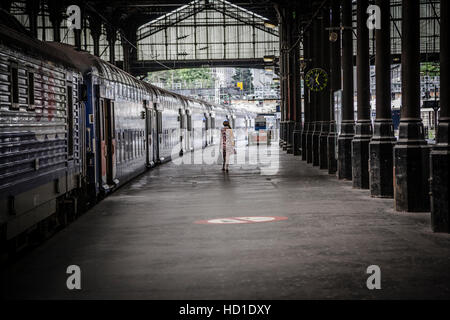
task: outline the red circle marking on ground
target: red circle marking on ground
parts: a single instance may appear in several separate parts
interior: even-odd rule
[[[255,216],[251,217],[237,217],[219,218],[215,219],[205,220],[196,221],[195,223],[198,224],[240,224],[259,223],[263,223],[279,221],[285,220],[289,219],[287,217],[271,216]]]

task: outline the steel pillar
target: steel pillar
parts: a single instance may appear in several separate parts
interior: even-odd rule
[[[393,197],[393,148],[396,140],[393,127],[391,111],[391,48],[390,43],[391,37],[390,32],[385,32],[385,30],[390,30],[390,0],[377,0],[376,3],[380,8],[381,16],[381,29],[375,30],[376,46],[376,57],[375,61],[376,67],[376,119],[374,123],[374,133],[369,145],[370,165],[370,188],[371,196],[388,198]]]
[[[130,58],[131,46],[127,41],[125,37],[121,36],[121,42],[123,50],[123,64],[122,69],[127,72],[130,72]]]
[[[115,43],[117,39],[117,30],[113,27],[108,26],[106,32],[107,30],[107,38],[109,50],[109,61],[111,64],[115,64]]]
[[[330,127],[327,141],[328,153],[328,174],[336,174],[337,170],[337,163],[336,152],[337,140],[336,123],[334,115],[334,92],[335,92],[341,89],[341,38],[342,40],[340,29],[339,31],[341,18],[340,0],[332,0],[332,19],[331,24],[333,31],[337,36],[337,39],[329,43],[330,49],[330,88],[331,102]]]
[[[292,121],[292,153],[296,156],[301,156],[301,132],[302,128],[301,117],[302,107],[301,109],[300,66],[300,44],[298,30],[298,19],[293,19],[293,26],[290,30],[291,34],[290,53],[289,57],[290,79],[290,97]]]
[[[443,232],[450,233],[450,210],[449,212],[450,180],[449,170],[450,164],[450,136],[449,132],[450,122],[450,93],[448,89],[450,86],[450,32],[448,32],[450,25],[450,2],[447,0],[441,0],[441,30],[446,30],[440,34],[440,79],[441,83],[440,98],[440,113],[438,131],[436,139],[436,144],[431,153],[430,165],[431,175],[430,183],[431,199],[431,223],[433,232]]]
[[[286,27],[284,24],[284,9],[280,9],[278,17],[279,23],[279,31],[280,57],[279,61],[280,77],[280,107],[281,111],[280,132],[280,147],[284,150],[286,150],[287,142],[287,124],[288,116],[286,98],[286,72],[285,70],[286,66],[285,62],[285,58],[286,38],[285,40]]]
[[[369,145],[372,135],[372,125],[370,117],[370,113],[371,109],[370,104],[370,80],[369,31],[366,23],[367,17],[366,11],[369,5],[369,0],[359,0],[357,3],[357,91],[357,113],[356,132],[352,142],[352,179],[354,188],[365,189],[369,189]]]
[[[307,138],[309,133],[310,117],[310,111],[309,90],[305,85],[304,90],[304,124],[302,129],[301,140],[301,145],[302,153],[301,151],[302,160],[305,161],[307,160],[308,147],[307,144]],[[310,30],[304,30],[303,37],[303,42],[304,62],[305,66],[304,71],[305,75],[309,68],[310,52]]]
[[[48,1],[49,18],[52,25],[53,33],[53,41],[55,42],[59,42],[61,41],[60,32],[60,28],[63,18],[63,8],[60,1],[56,1],[52,0],[54,1]]]
[[[312,98],[312,105],[314,116],[313,130],[312,137],[312,162],[313,166],[320,166],[320,147],[319,143],[320,139],[321,123],[321,101],[320,97],[321,93],[311,92]],[[313,54],[312,59],[314,67],[319,67],[321,62],[320,55],[321,57],[321,25],[321,19],[315,19],[313,23]]]
[[[321,127],[319,139],[319,165],[320,169],[327,170],[328,168],[328,138],[330,126],[330,120],[331,106],[329,84],[327,86],[323,91],[319,92],[320,96],[321,120]],[[325,6],[322,13],[321,30],[320,40],[321,44],[321,66],[329,75],[330,71],[330,57],[329,34],[328,28],[330,27],[330,10],[328,6]]]
[[[352,24],[352,0],[342,0],[343,37],[342,46],[342,71],[343,81],[342,104],[342,113],[341,132],[338,138],[338,178],[341,179],[352,180],[352,152],[351,150],[353,137],[355,132],[354,125],[354,111],[353,98],[354,94],[353,85],[353,47]]]
[[[40,6],[40,1],[38,0],[27,0],[26,3],[26,13],[28,14],[29,20],[29,25],[30,31],[33,36],[37,38],[38,34],[37,29],[37,24],[38,14]]]
[[[95,17],[91,16],[88,17],[89,23],[89,27],[92,39],[93,39],[93,43],[94,55],[98,57],[100,55],[99,44],[101,33],[101,24]]]
[[[424,138],[424,129],[420,114],[420,25],[419,21],[420,13],[420,0],[409,0],[402,3],[402,102],[399,139],[394,148],[394,165],[395,169],[394,188],[395,210],[413,212],[419,211],[429,211],[430,202],[429,197],[429,149]]]

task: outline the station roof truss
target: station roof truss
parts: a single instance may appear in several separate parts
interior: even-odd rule
[[[219,64],[230,64],[229,60],[239,64],[243,61],[259,62],[260,67],[264,67],[263,58],[268,55],[277,56],[279,51],[278,28],[270,22],[267,18],[224,0],[195,0],[190,3],[143,25],[137,30],[138,58],[137,65],[143,61],[148,61],[147,65],[156,60],[168,63],[180,61],[180,66],[189,65],[188,61],[195,61],[199,63],[223,61]]]

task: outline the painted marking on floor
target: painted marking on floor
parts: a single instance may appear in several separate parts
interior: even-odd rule
[[[287,217],[271,216],[254,216],[252,217],[231,217],[215,219],[205,220],[196,221],[195,223],[198,224],[241,224],[258,223],[262,223],[280,221],[289,219]]]

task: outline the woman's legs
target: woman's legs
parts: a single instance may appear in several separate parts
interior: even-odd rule
[[[226,172],[228,172],[229,166],[230,155],[231,155],[230,151],[227,147],[227,150],[225,152],[226,155],[225,158]]]
[[[229,169],[229,162],[230,152],[227,151],[229,150],[224,149],[222,150],[223,158],[223,163],[222,170],[226,170],[227,173]]]
[[[224,149],[222,150],[223,158],[223,162],[222,171],[226,170],[225,169],[226,161],[227,154],[226,156],[226,150]]]

